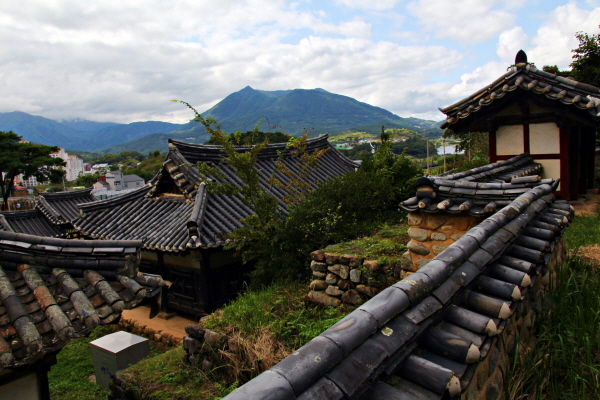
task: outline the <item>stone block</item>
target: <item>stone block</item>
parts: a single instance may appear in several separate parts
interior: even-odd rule
[[[342,295],[342,301],[345,303],[354,305],[358,305],[362,303],[363,302],[363,298],[360,293],[356,290],[354,289],[350,289]]]
[[[417,268],[419,269],[423,267],[433,259],[427,258],[422,258],[418,260],[417,264]],[[415,271],[414,271],[412,272],[417,272]]]
[[[408,215],[408,224],[411,226],[420,226],[423,221],[423,217],[421,213],[415,212],[409,212]]]
[[[313,290],[317,290],[320,291],[324,290],[329,286],[325,281],[321,280],[314,280],[310,283],[309,288],[309,289]]]
[[[362,265],[372,271],[378,271],[380,268],[379,263],[375,260],[365,260]]]
[[[369,297],[373,297],[379,293],[380,289],[371,286],[363,285],[357,285],[356,290],[364,294]]]
[[[449,231],[454,229],[454,226],[452,225],[445,225],[439,228],[442,231]]]
[[[411,239],[422,242],[426,241],[428,236],[428,230],[420,228],[412,227],[408,229],[408,234]]]
[[[204,337],[205,330],[201,328],[198,324],[189,324],[185,326],[185,330],[187,334],[196,339],[203,339]],[[159,341],[161,339],[159,339],[155,341]]]
[[[413,274],[413,272],[407,271],[402,271],[401,274],[400,278],[403,279]]]
[[[451,220],[451,217],[447,215],[443,214],[427,214],[423,223],[424,227],[428,229],[433,230],[437,229]]]
[[[355,258],[350,259],[349,263],[349,267],[354,268],[358,267],[362,265],[363,259],[354,257]]]
[[[503,394],[503,378],[501,372],[497,371],[490,380],[485,391],[485,395],[484,400],[497,400],[504,398],[500,396]]]
[[[223,337],[222,335],[214,331],[209,330],[205,330],[204,339],[205,342],[213,346],[218,347]]]
[[[349,275],[350,267],[346,265],[341,265],[340,271],[339,272],[339,276],[343,279],[345,280],[348,279]]]
[[[311,270],[314,271],[324,272],[327,271],[327,264],[322,262],[312,261],[310,265]]]
[[[329,285],[326,290],[325,293],[330,296],[336,297],[340,297],[343,293],[344,292],[340,290],[339,287],[335,286]]]
[[[432,245],[432,250],[435,255],[439,255],[441,252],[447,248],[448,248],[448,245],[442,244],[434,244],[436,245]]]
[[[312,275],[317,278],[320,279],[325,279],[327,275],[325,272],[313,271]]]
[[[333,306],[337,307],[341,304],[341,300],[334,297],[328,296],[325,292],[311,291],[310,291],[308,295],[308,297],[311,301],[322,304],[326,306]]]
[[[343,279],[338,281],[338,285],[339,289],[345,291],[351,288],[351,284],[349,280],[345,280]]]
[[[431,240],[438,241],[445,241],[447,238],[445,234],[439,233],[432,233],[431,236]]]
[[[334,253],[325,253],[325,262],[329,265],[337,264],[339,261],[339,255]]]
[[[350,269],[349,275],[351,282],[355,283],[359,283],[361,278],[361,270],[357,269],[352,269],[351,271]]]
[[[342,266],[341,264],[336,264],[328,266],[327,270],[332,273],[339,275],[340,270]]]
[[[451,234],[451,239],[455,241],[457,240],[465,234],[462,232],[458,232],[460,233],[456,233],[452,235]]]
[[[352,255],[346,254],[342,255],[341,254],[339,261],[340,263],[345,265],[349,265],[351,261],[356,259],[356,257]]]
[[[310,255],[312,260],[314,261],[321,262],[325,261],[325,252],[322,250],[316,250],[310,253]]]
[[[328,273],[325,278],[325,282],[330,285],[336,285],[338,281],[339,277],[335,274],[331,273]]]
[[[412,240],[408,243],[407,247],[409,250],[417,254],[422,255],[426,255],[430,254],[430,250],[422,244]]]

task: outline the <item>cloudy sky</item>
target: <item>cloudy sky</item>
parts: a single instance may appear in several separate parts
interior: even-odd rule
[[[185,100],[203,112],[229,94],[248,86],[264,90],[321,88],[387,109],[403,117],[412,116],[436,120],[444,119],[436,108],[446,106],[466,96],[498,77],[513,63],[516,52],[522,48],[537,66],[552,65],[567,68],[571,60],[571,49],[577,47],[576,32],[599,33],[600,0],[557,1],[551,0],[295,0],[109,0],[95,1],[73,0],[9,0],[0,2],[0,112],[21,111],[58,120],[79,118],[97,121],[129,122],[155,120],[183,123],[192,117],[188,110],[169,99]]]

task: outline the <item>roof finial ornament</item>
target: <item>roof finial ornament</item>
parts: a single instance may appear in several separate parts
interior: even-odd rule
[[[515,58],[515,65],[523,64],[527,64],[528,62],[526,53],[523,50],[519,50]]]

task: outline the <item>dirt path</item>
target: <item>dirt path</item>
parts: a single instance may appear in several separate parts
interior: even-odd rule
[[[177,315],[167,320],[158,316],[152,319],[149,319],[150,310],[150,306],[143,306],[132,309],[123,311],[123,318],[125,319],[134,321],[141,325],[145,326],[154,330],[171,335],[175,338],[181,340],[186,334],[184,329],[187,324],[195,324],[199,321],[190,318]]]
[[[575,214],[579,216],[583,216],[590,217],[597,215],[600,202],[600,194],[597,193],[597,189],[589,191],[588,195],[585,196],[576,201],[571,201],[569,202],[575,210]]]

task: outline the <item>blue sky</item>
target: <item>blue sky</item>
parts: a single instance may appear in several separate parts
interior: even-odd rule
[[[186,100],[203,112],[229,94],[249,85],[256,89],[271,90],[318,87],[387,109],[403,117],[412,116],[436,120],[444,119],[437,109],[451,104],[494,80],[513,63],[516,52],[522,48],[539,67],[549,64],[568,69],[577,31],[600,33],[600,0],[555,1],[547,0],[377,0],[288,1],[278,0],[148,0],[142,1],[120,0],[86,1],[74,0],[0,1],[0,90],[0,112],[20,111],[55,119],[81,118],[98,121],[132,122],[143,120],[186,122],[191,116],[187,109],[168,101],[172,99]]]

